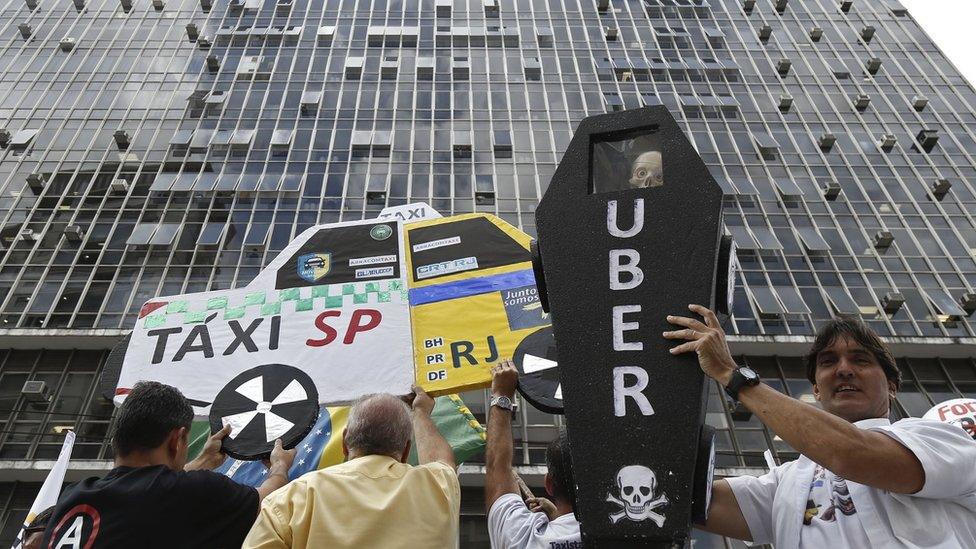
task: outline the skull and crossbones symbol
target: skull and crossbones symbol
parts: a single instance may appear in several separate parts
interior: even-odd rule
[[[657,187],[663,185],[663,165],[662,156],[659,151],[649,151],[639,155],[633,162],[631,172],[631,177],[629,181],[631,188],[640,188]]]
[[[665,520],[665,516],[654,511],[656,509],[667,504],[668,500],[664,494],[654,497],[657,486],[656,474],[650,469],[640,465],[629,465],[621,468],[617,473],[616,481],[619,497],[609,493],[606,500],[619,506],[620,510],[611,514],[610,519],[614,525],[625,517],[636,522],[651,519],[658,527],[662,527]]]

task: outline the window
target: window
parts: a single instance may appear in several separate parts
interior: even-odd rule
[[[801,197],[803,193],[799,186],[792,179],[776,178],[774,183],[781,196],[785,199],[795,199]]]
[[[844,288],[837,286],[825,286],[824,289],[833,308],[836,314],[843,316],[846,315],[859,315],[860,309],[857,304]]]
[[[925,289],[923,292],[934,306],[940,316],[945,320],[958,320],[967,316],[967,314],[954,299],[945,292],[937,289]]]
[[[785,311],[779,300],[773,292],[768,286],[750,286],[754,301],[761,314],[766,315],[777,315],[785,312]]]
[[[150,245],[165,247],[171,247],[180,228],[180,224],[168,223],[163,223],[158,226],[150,241]]]
[[[755,240],[748,228],[741,226],[726,226],[726,228],[732,236],[736,246],[742,250],[756,250],[760,248],[759,244]]]
[[[783,247],[771,229],[762,225],[761,227],[750,227],[759,245],[759,249],[770,250],[779,250]]]
[[[156,230],[157,224],[141,224],[136,224],[136,226],[126,242],[127,245],[132,246],[141,246],[149,244],[151,238]]]
[[[801,314],[809,314],[810,310],[795,287],[791,286],[775,286],[774,289],[784,307],[786,313]]]
[[[180,174],[172,173],[161,173],[156,175],[151,186],[150,185],[149,191],[154,192],[162,192],[169,191]]]
[[[799,227],[795,229],[799,236],[806,250],[809,252],[830,251],[830,246],[817,230],[812,227]]]

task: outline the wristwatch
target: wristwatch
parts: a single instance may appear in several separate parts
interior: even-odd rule
[[[496,406],[507,411],[514,412],[515,404],[512,399],[506,396],[500,395],[492,395],[490,402],[490,407]]]
[[[760,381],[759,375],[749,367],[743,366],[735,370],[728,384],[725,388],[726,393],[734,400],[739,401],[738,396],[740,391],[743,387],[759,385]]]

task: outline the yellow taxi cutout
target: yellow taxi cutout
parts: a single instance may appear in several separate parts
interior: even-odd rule
[[[416,382],[434,396],[490,386],[490,367],[499,360],[511,357],[524,338],[550,323],[548,315],[543,312],[536,288],[532,268],[529,236],[496,216],[488,214],[466,214],[411,223],[405,226],[406,276],[410,299]]]

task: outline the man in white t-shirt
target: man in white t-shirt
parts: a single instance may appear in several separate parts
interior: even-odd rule
[[[510,361],[504,360],[493,368],[492,395],[488,418],[485,491],[489,533],[492,549],[582,549],[579,524],[574,515],[575,487],[566,430],[561,430],[558,437],[547,447],[546,458],[548,470],[545,480],[546,490],[552,501],[546,512],[530,510],[522,500],[512,469],[513,443],[511,418],[518,375],[516,368]],[[546,509],[540,504],[533,504],[533,508]]]
[[[665,338],[687,340],[670,351],[674,354],[695,351],[704,374],[720,382],[733,399],[737,399],[772,431],[801,454],[798,460],[780,465],[761,477],[739,477],[715,481],[707,523],[698,527],[714,533],[758,543],[773,543],[779,549],[836,547],[931,548],[974,548],[976,542],[976,442],[961,428],[933,420],[908,418],[892,423],[888,419],[890,401],[900,387],[900,373],[890,352],[872,330],[857,320],[834,320],[821,327],[807,356],[807,374],[822,410],[787,396],[760,382],[755,372],[734,364],[717,317],[705,307],[690,305],[705,321],[669,315],[668,321],[684,328],[664,333]]]

